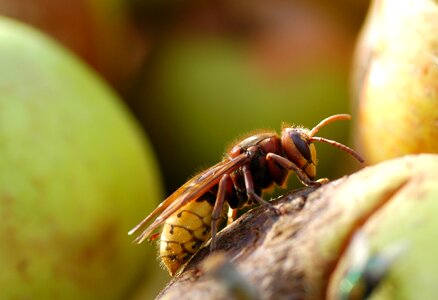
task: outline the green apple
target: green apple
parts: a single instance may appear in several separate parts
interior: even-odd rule
[[[79,61],[40,33],[8,19],[0,18],[0,299],[119,299],[127,295],[129,289],[146,269],[148,258],[155,263],[151,247],[135,247],[127,235],[128,230],[155,206],[161,197],[161,184],[156,163],[150,145],[136,123],[114,93]]]

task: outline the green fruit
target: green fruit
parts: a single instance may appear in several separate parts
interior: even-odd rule
[[[39,33],[3,17],[0,21],[0,270],[0,299],[116,299],[125,296],[132,283],[144,271],[147,257],[155,263],[153,254],[133,245],[126,232],[154,207],[161,197],[161,186],[153,154],[147,141],[126,109],[106,86],[77,60]]]
[[[438,165],[438,155],[413,155],[385,162],[357,173],[349,178],[349,186],[344,186],[357,193],[348,193],[347,189],[338,191],[335,203],[342,208],[341,217],[327,227],[327,231],[332,230],[332,239],[325,239],[325,246],[331,246],[332,253],[337,252],[338,246],[346,247],[332,273],[328,291],[329,299],[365,299],[354,297],[353,291],[362,296],[357,291],[363,290],[363,280],[348,280],[352,270],[361,270],[356,277],[368,278],[367,283],[369,299],[434,299],[438,293],[438,287],[433,279],[437,277],[438,263],[437,253],[438,243],[435,238],[438,232],[438,221],[436,217],[438,210],[438,176],[436,172]],[[364,238],[362,243],[356,243],[358,231]],[[343,289],[345,281],[350,281],[351,289]],[[361,259],[366,267],[358,269]],[[355,230],[345,235],[346,230]],[[341,297],[344,291],[351,292]]]

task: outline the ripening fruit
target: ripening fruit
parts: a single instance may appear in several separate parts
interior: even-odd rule
[[[438,153],[438,2],[430,0],[408,1],[377,0],[372,3],[367,20],[357,46],[355,64],[353,90],[357,117],[355,118],[356,126],[355,138],[359,145],[359,150],[369,165],[391,158],[413,153]]]
[[[135,221],[154,207],[161,197],[160,183],[154,157],[148,142],[126,109],[105,85],[76,59],[45,37],[33,30],[10,20],[0,18],[0,288],[0,299],[122,299],[134,281],[147,267],[147,259],[155,264],[155,256],[144,248],[134,247],[126,233]]]

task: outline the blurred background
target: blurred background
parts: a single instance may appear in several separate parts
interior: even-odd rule
[[[337,113],[350,113],[349,94],[349,73],[354,45],[369,3],[365,0],[282,0],[260,1],[237,0],[229,1],[127,0],[0,0],[0,13],[31,25],[48,34],[73,52],[104,78],[122,98],[149,137],[161,168],[167,195],[183,184],[190,176],[220,160],[228,145],[240,136],[259,128],[275,129],[279,133],[282,122],[312,127],[325,117]],[[319,160],[319,177],[335,178],[359,167],[348,155],[327,145],[317,145]],[[350,145],[349,134],[350,122],[333,123],[320,131],[319,135]],[[167,279],[164,274],[146,293],[155,295]],[[132,220],[133,225],[139,220]]]

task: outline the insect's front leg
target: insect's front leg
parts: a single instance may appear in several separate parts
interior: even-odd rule
[[[265,156],[267,160],[272,160],[274,161],[281,166],[286,169],[291,170],[295,173],[298,178],[304,185],[309,186],[320,186],[323,184],[327,183],[329,181],[327,178],[323,178],[315,181],[310,179],[299,167],[292,162],[286,158],[277,154],[273,153],[269,153]]]

